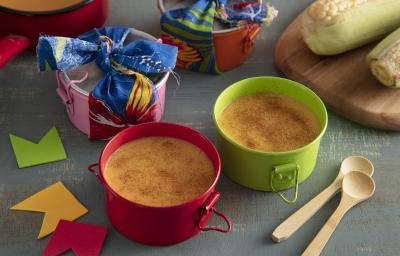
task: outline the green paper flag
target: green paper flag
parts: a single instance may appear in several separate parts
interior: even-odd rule
[[[10,138],[11,142],[16,158],[19,168],[22,168],[42,164],[62,160],[67,159],[66,154],[57,129],[53,126],[47,133],[38,143],[35,143],[20,137],[10,134]]]

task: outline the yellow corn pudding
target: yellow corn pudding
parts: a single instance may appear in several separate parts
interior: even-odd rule
[[[193,199],[205,192],[212,184],[216,174],[214,170],[213,164],[206,154],[198,147],[186,141],[170,137],[151,136],[134,140],[123,145],[114,152],[109,158],[106,164],[104,175],[105,180],[116,193],[129,200],[143,205],[161,207],[177,205],[184,203]]]

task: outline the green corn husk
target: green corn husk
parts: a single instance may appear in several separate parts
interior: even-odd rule
[[[317,0],[306,9],[302,18],[302,27],[301,32],[304,40],[308,46],[315,54],[324,55],[333,55],[345,52],[381,38],[393,31],[400,26],[400,0]]]
[[[400,86],[400,27],[396,30],[379,43],[367,56],[366,60],[374,76],[385,86],[399,88]]]

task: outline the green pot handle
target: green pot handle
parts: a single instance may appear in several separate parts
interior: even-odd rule
[[[298,181],[299,167],[297,164],[293,163],[290,163],[281,165],[277,166],[274,166],[272,171],[271,174],[270,180],[270,184],[272,191],[278,194],[286,203],[291,204],[297,201],[298,195],[298,187],[299,183]],[[295,181],[295,188],[293,198],[291,199],[286,198],[285,196],[274,187],[274,180],[276,180],[281,183],[283,182],[287,183],[292,181],[294,177]]]

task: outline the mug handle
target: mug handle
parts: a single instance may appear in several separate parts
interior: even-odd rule
[[[231,231],[232,227],[231,221],[222,213],[216,210],[214,207],[216,203],[220,196],[220,193],[214,191],[207,199],[203,205],[200,210],[200,219],[197,225],[200,230],[203,231],[216,231],[224,233],[227,233]],[[205,227],[205,225],[208,220],[211,213],[214,213],[222,218],[223,218],[227,225],[226,229],[215,227]]]
[[[294,163],[287,163],[289,164],[277,165],[279,166],[274,166],[270,177],[270,184],[272,191],[279,195],[286,203],[291,204],[297,201],[298,195],[298,190],[299,184],[298,179],[299,169],[299,165]],[[274,187],[274,179],[280,180],[281,184],[283,180],[285,183],[289,182],[293,180],[293,177],[295,180],[295,188],[293,198],[291,199],[286,198],[283,194]]]

